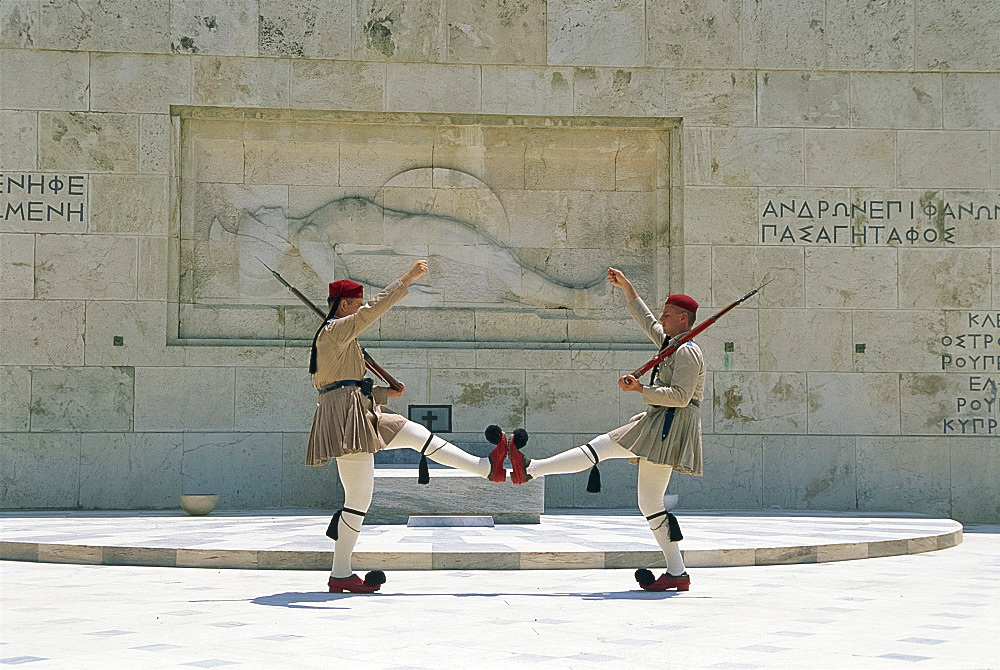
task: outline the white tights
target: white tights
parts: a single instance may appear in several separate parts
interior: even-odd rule
[[[340,579],[352,575],[351,557],[365,517],[345,510],[367,511],[372,501],[374,486],[374,453],[357,453],[341,456],[336,459],[339,476],[344,489],[344,508],[338,526],[338,537],[336,541],[331,576]],[[491,470],[488,458],[478,458],[435,435],[425,452],[428,458],[444,465],[487,477]],[[419,451],[425,443],[430,433],[425,426],[408,420],[403,428],[385,448],[390,449],[410,448]]]
[[[654,464],[641,457],[639,464],[637,491],[638,507],[644,516],[649,517],[664,510],[664,498],[672,471],[670,466]],[[527,474],[533,477],[581,472],[595,465],[593,456],[588,446],[579,446],[544,459],[533,459],[526,469]],[[678,576],[686,570],[677,542],[670,541],[666,514],[650,520],[651,530],[665,557],[668,571],[671,575]],[[604,434],[589,441],[600,461],[610,459],[633,458],[635,454],[613,441],[608,435]]]

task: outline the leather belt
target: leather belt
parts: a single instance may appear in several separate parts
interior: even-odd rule
[[[371,395],[373,384],[373,380],[369,378],[361,380],[339,380],[323,386],[316,390],[321,395],[341,388],[354,386],[359,387],[364,395]]]

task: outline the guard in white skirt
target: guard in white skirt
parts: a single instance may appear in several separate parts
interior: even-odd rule
[[[690,340],[653,370],[651,386],[645,386],[631,375],[622,376],[617,383],[622,390],[641,394],[647,410],[633,417],[627,424],[595,438],[588,443],[544,459],[524,460],[523,473],[512,458],[512,480],[516,483],[547,475],[573,473],[592,468],[587,491],[598,492],[600,488],[599,460],[626,458],[638,461],[638,504],[665,556],[668,571],[657,579],[646,568],[636,571],[636,578],[642,588],[649,591],[689,590],[690,578],[685,568],[678,544],[683,537],[675,516],[665,510],[664,496],[673,471],[702,476],[702,438],[699,408],[704,396],[706,369],[702,350]],[[621,271],[609,267],[608,276],[610,283],[622,290],[630,314],[654,343],[662,349],[694,326],[698,303],[689,296],[681,294],[669,295],[658,320],[650,311]]]

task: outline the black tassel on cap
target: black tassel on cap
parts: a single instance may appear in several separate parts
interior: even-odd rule
[[[656,580],[652,572],[645,568],[635,570],[635,579],[640,585],[647,586],[655,582]]]
[[[418,484],[425,485],[429,483],[429,470],[427,457],[425,453],[435,434],[431,433],[421,449],[421,456],[418,467]]]
[[[366,574],[363,581],[367,586],[378,586],[386,582],[386,578],[385,573],[381,570],[374,570],[367,573]]]
[[[667,517],[670,542],[678,542],[684,539],[679,526],[677,519],[674,515],[668,512]]]
[[[598,466],[599,458],[594,448],[589,443],[585,445],[591,454],[594,462],[593,468],[591,468],[586,489],[588,493],[599,493],[601,490],[601,476]]]

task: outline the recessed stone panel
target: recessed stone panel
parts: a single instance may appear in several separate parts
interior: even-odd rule
[[[89,235],[36,235],[35,254],[35,274],[36,296],[40,298],[58,299],[63,298],[90,299],[135,299],[137,275],[137,242],[135,238],[93,234]]]
[[[847,127],[849,123],[849,75],[840,73],[790,72],[771,71],[758,73],[757,78],[759,108],[758,117],[761,126],[783,127],[788,126],[831,127]]]
[[[803,434],[807,433],[806,412],[806,377],[804,373],[715,372],[714,377],[714,429],[716,433],[758,434],[763,433],[786,433]]]
[[[188,433],[183,434],[183,449],[181,483],[181,493],[212,493],[218,495],[217,509],[266,509],[278,507],[281,499],[282,445],[282,433]]]
[[[93,54],[90,71],[91,108],[95,111],[166,113],[170,104],[186,104],[191,102],[192,65],[190,59],[163,55],[141,54]]]
[[[808,425],[810,434],[859,435],[898,434],[900,430],[900,395],[899,376],[895,374],[881,374],[829,373],[815,372],[808,374]]]
[[[896,251],[891,249],[846,248],[806,248],[805,253],[805,286],[806,308],[897,308],[896,285]]]
[[[5,509],[74,508],[79,505],[80,437],[78,433],[63,434],[25,433],[0,433],[0,480],[3,484],[0,488],[0,506]]]
[[[645,32],[644,4],[639,0],[595,0],[585,3],[576,3],[563,0],[550,0],[546,3],[545,16],[547,23],[548,63],[556,65],[572,65],[643,66],[643,51],[642,38]]]
[[[943,95],[941,74],[880,73],[857,72],[851,74],[851,123],[852,127],[942,129],[942,101]]]
[[[13,49],[0,51],[0,89],[3,93],[0,101],[4,109],[41,110],[86,110],[90,99],[88,54],[59,51],[42,51]]]
[[[936,516],[950,515],[949,456],[948,441],[943,438],[862,437],[857,439],[857,453],[858,507],[862,509],[926,514]],[[908,473],[907,477],[899,477],[900,472]]]
[[[785,509],[856,510],[856,479],[855,438],[791,436],[775,436],[763,438],[763,507]]]
[[[827,64],[831,69],[863,70],[906,70],[912,68],[915,42],[913,18],[916,0],[891,0],[887,2],[859,4],[839,3],[826,8],[825,22],[827,45]]]
[[[136,507],[148,509],[177,508],[180,489],[183,435],[179,434],[135,433],[89,433],[81,436],[80,479],[80,505],[87,509],[127,509]]]
[[[33,431],[129,431],[132,427],[134,369],[129,367],[61,367],[57,368],[34,368],[32,372],[31,407],[31,427]]]
[[[902,187],[919,188],[985,188],[991,180],[988,160],[989,134],[984,131],[898,131],[896,141],[898,172],[898,185]]]
[[[233,367],[210,368],[206,367],[164,368],[135,368],[135,430],[142,431],[232,430],[234,425],[234,394],[235,372]]]
[[[0,329],[4,334],[4,346],[0,348],[0,365],[84,365],[84,325],[85,303],[81,301],[0,300]],[[60,327],[54,329],[53,324],[57,319]]]
[[[937,307],[987,309],[991,306],[991,255],[989,249],[900,249],[899,254],[899,307],[906,309],[923,309]]]
[[[109,113],[42,112],[39,115],[39,169],[51,171],[71,171],[135,173],[138,165],[138,116]]]
[[[29,430],[31,390],[31,369],[27,367],[5,367],[0,367],[0,432],[25,432]]]
[[[844,372],[853,371],[854,344],[852,336],[852,323],[851,312],[838,310],[780,310],[769,309],[760,311],[760,370],[813,371]]]

